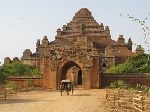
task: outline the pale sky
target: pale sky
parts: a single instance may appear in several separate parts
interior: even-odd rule
[[[109,26],[111,35],[113,40],[117,40],[119,35],[123,35],[126,43],[130,37],[134,43],[142,45],[142,47],[147,48],[147,44],[144,43],[144,39],[143,32],[141,26],[137,23],[132,21],[127,17],[120,17],[120,13],[132,15],[132,16],[142,20],[148,16],[146,23],[147,26],[150,26],[150,15],[149,17],[150,9],[150,0],[0,0],[0,56],[0,61],[2,64],[5,57],[9,57],[12,59],[15,57],[21,58],[25,49],[30,49],[32,53],[36,51],[36,43],[37,39],[42,40],[45,35],[48,37],[49,41],[53,41],[55,38],[57,28],[62,28],[63,25],[65,25],[71,21],[75,13],[81,8],[87,8],[91,11],[94,18],[98,23],[102,23],[106,26]],[[135,46],[133,46],[133,51],[135,50]],[[150,35],[147,36],[150,38]],[[150,39],[147,41],[150,42]]]

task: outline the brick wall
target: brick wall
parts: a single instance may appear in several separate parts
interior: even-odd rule
[[[130,73],[123,74],[119,74],[105,73],[101,73],[101,86],[102,88],[107,87],[111,84],[109,83],[111,83],[117,80],[123,80],[132,87],[135,87],[136,84],[138,84],[150,86],[150,73],[132,73],[128,74]]]
[[[33,86],[38,87],[43,87],[43,78],[8,78],[7,77],[6,82],[14,83],[12,84],[17,84],[19,88],[26,88],[24,82],[27,80],[31,80],[33,84]]]
[[[99,77],[101,79],[97,80],[96,78],[98,78],[98,76],[95,77],[95,74],[92,78],[91,83],[91,88],[99,88],[100,85],[100,88],[104,88],[109,86],[110,84],[111,83],[117,80],[123,80],[132,87],[135,87],[136,84],[138,84],[150,86],[150,73],[140,73],[132,74],[134,73],[130,74],[132,73],[128,74],[119,74],[105,73],[101,73]],[[34,86],[41,87],[43,87],[43,82],[44,84],[43,80],[44,81],[42,77],[38,77],[40,78],[7,78],[6,81],[11,82],[17,84],[20,88],[24,88],[25,86],[24,87],[24,83],[26,80],[30,80],[32,81]],[[97,83],[99,83],[100,82],[99,86]]]

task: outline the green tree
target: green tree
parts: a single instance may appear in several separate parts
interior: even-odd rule
[[[147,59],[150,55],[146,54],[142,53],[144,54],[139,54],[135,56],[134,56],[130,59],[124,63],[122,64],[117,65],[119,66],[115,66],[111,68],[106,71],[108,73],[150,73],[150,61],[148,62],[147,63]]]
[[[29,75],[39,75],[40,73],[37,69],[33,69],[33,67],[29,65],[18,62],[12,62],[14,63],[7,64],[2,66],[2,70],[3,68],[2,73],[4,76],[14,76]]]
[[[0,85],[3,84],[5,84],[5,80],[6,76],[2,74],[2,67],[0,65]]]

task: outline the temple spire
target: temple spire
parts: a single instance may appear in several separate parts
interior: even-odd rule
[[[91,12],[86,8],[82,8],[76,13],[75,14],[74,19],[87,18],[93,18]]]

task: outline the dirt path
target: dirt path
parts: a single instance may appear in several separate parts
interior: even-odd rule
[[[91,89],[93,90],[75,90],[73,95],[69,95],[69,96],[63,93],[63,96],[61,96],[59,91],[50,91],[52,90],[46,91],[37,91],[23,92],[16,94],[18,95],[13,96],[6,100],[0,100],[0,112],[108,112],[107,109],[105,97],[105,89],[99,89],[101,90],[95,89]]]

